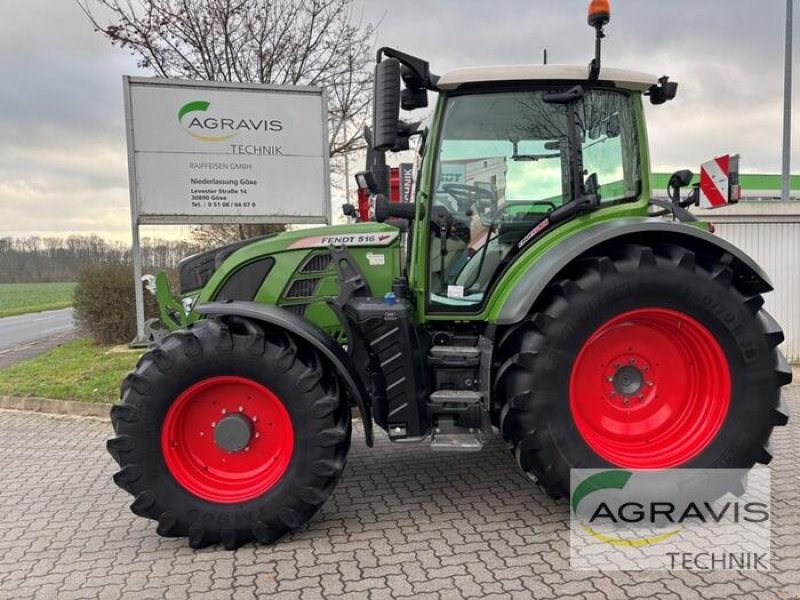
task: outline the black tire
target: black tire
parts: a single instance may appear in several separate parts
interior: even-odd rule
[[[122,385],[120,404],[112,408],[111,415],[116,436],[107,442],[108,451],[122,468],[114,477],[115,483],[135,497],[131,509],[135,514],[158,521],[157,534],[167,537],[187,537],[193,549],[221,542],[227,550],[251,541],[268,544],[308,522],[330,495],[343,472],[351,436],[350,413],[337,377],[311,347],[281,330],[264,329],[257,323],[237,318],[225,320],[204,320],[169,336],[156,348],[144,354]],[[187,491],[172,474],[165,461],[161,445],[161,429],[170,406],[183,391],[199,381],[216,376],[235,376],[249,379],[269,387],[280,400],[289,415],[294,432],[294,447],[288,467],[278,481],[260,496],[240,503],[210,502]]]
[[[707,327],[721,347],[730,366],[731,396],[727,413],[717,434],[697,456],[678,466],[686,468],[751,468],[755,462],[766,463],[770,461],[769,438],[774,426],[786,424],[789,415],[780,395],[781,387],[791,382],[791,369],[777,347],[784,339],[780,327],[762,307],[763,297],[748,290],[747,283],[736,278],[726,259],[702,256],[677,245],[622,245],[606,248],[602,253],[576,261],[547,289],[526,321],[506,333],[498,348],[502,362],[496,377],[496,396],[504,403],[496,422],[513,451],[521,468],[553,498],[569,496],[570,468],[606,468],[615,466],[594,452],[581,435],[571,413],[569,398],[570,373],[579,351],[594,330],[615,316],[636,308],[659,307],[683,312]]]

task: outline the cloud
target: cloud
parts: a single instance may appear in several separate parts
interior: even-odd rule
[[[646,106],[653,169],[699,168],[699,164],[717,154],[740,151],[744,171],[779,172],[781,159],[784,19],[784,2],[755,3],[744,0],[669,0],[630,0],[614,2],[612,18],[604,45],[603,65],[669,75],[681,84],[676,101],[659,107]],[[400,10],[392,0],[370,0],[366,17],[373,19],[383,17],[378,34],[378,45],[393,46],[430,59],[434,71],[442,72],[459,67],[490,64],[541,63],[543,49],[547,47],[550,63],[587,64],[593,54],[593,35],[585,20],[585,0],[562,0],[557,3],[526,0],[494,0],[488,4],[449,0],[404,2]],[[800,65],[800,45],[795,44],[794,62]],[[800,168],[800,158],[794,158],[793,168]],[[415,19],[411,15],[425,13],[425,18]],[[800,16],[795,10],[795,29]]]
[[[92,28],[75,3],[67,1],[28,0],[4,3],[0,31],[0,149],[0,235],[94,232],[117,239],[129,239],[128,194],[121,75],[143,73],[128,52],[113,47]],[[753,2],[745,0],[620,0],[615,2],[604,53],[604,65],[671,75],[681,85],[676,102],[647,109],[654,169],[667,170],[686,167],[695,169],[714,154],[741,151],[744,171],[776,172],[780,170],[783,66],[783,2]],[[461,0],[354,0],[355,13],[368,21],[381,21],[376,45],[391,45],[429,59],[435,71],[485,64],[540,63],[544,47],[548,49],[551,62],[587,64],[593,51],[593,36],[585,21],[586,1],[496,0],[481,3]],[[800,47],[797,43],[795,61],[800,65]]]
[[[4,18],[0,24],[0,80],[5,82],[0,91],[0,235],[95,233],[118,239],[129,239],[130,226],[121,75],[135,70],[135,60],[125,52],[113,48],[94,31],[75,3],[31,0],[4,6]]]

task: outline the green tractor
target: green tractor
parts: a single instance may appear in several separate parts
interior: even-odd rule
[[[791,381],[791,369],[777,348],[784,338],[780,327],[763,308],[763,294],[773,289],[767,275],[749,258],[686,210],[697,198],[697,189],[681,194],[692,174],[678,171],[670,182],[670,202],[651,199],[650,169],[643,100],[659,105],[675,97],[677,83],[634,72],[600,68],[600,40],[609,17],[606,2],[592,2],[589,19],[597,34],[596,56],[588,68],[550,65],[472,68],[434,76],[427,62],[386,47],[378,52],[369,168],[356,179],[375,201],[375,221],[289,232],[235,244],[184,259],[180,265],[180,298],[173,299],[163,273],[155,283],[163,323],[172,331],[144,354],[122,385],[121,402],[111,410],[115,435],[107,447],[121,468],[113,480],[134,497],[132,512],[156,521],[161,536],[187,537],[192,548],[218,543],[232,549],[251,541],[270,543],[307,523],[331,494],[344,470],[351,439],[353,409],[359,414],[366,445],[373,446],[375,424],[395,443],[428,443],[433,450],[478,451],[492,436],[502,436],[522,471],[554,498],[567,496],[571,468],[747,468],[770,461],[769,438],[774,427],[788,422],[780,388]],[[386,152],[406,150],[411,137],[420,136],[414,203],[388,203]],[[439,95],[429,126],[400,121],[400,111],[427,107],[429,91]]]

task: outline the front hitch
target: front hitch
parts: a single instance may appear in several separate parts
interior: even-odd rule
[[[155,278],[151,275],[147,275],[143,277],[147,288],[154,296],[158,305],[160,319],[165,326],[171,331],[183,328],[195,319],[191,318],[192,313],[190,309],[185,308],[183,304],[172,296],[169,282],[165,272],[161,270]]]

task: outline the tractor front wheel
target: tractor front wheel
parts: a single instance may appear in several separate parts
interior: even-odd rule
[[[505,401],[497,420],[503,435],[512,445],[520,467],[554,497],[568,495],[571,468],[620,468],[638,469],[693,468],[747,468],[770,460],[769,439],[773,426],[786,424],[787,413],[780,396],[781,386],[791,382],[791,370],[777,347],[784,337],[776,322],[762,309],[763,299],[735,276],[725,259],[702,256],[679,246],[620,245],[578,261],[548,288],[527,321],[507,333],[499,349],[506,356],[497,376],[497,395]]]
[[[158,534],[170,537],[188,537],[192,548],[221,542],[229,550],[252,540],[268,544],[307,522],[330,495],[344,468],[351,433],[348,407],[340,392],[338,379],[313,349],[280,330],[265,330],[255,322],[232,318],[228,320],[205,320],[168,337],[156,348],[146,353],[122,385],[122,402],[111,410],[116,437],[108,441],[108,450],[122,468],[113,478],[118,485],[136,498],[130,508],[137,514],[158,521]]]

